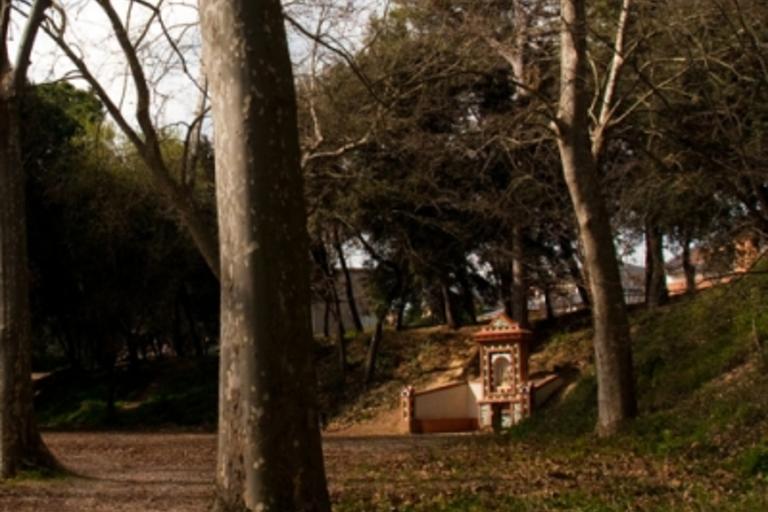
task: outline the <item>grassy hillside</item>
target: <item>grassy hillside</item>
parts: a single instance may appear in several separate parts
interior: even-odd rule
[[[634,311],[632,325],[640,417],[627,431],[610,440],[599,440],[593,433],[596,417],[596,385],[593,371],[590,329],[561,326],[545,338],[531,360],[536,369],[566,368],[578,375],[556,401],[502,437],[459,443],[451,450],[432,454],[432,460],[399,461],[397,470],[404,481],[420,481],[427,492],[415,496],[396,492],[378,499],[362,496],[357,501],[347,496],[343,510],[460,511],[625,510],[768,511],[768,364],[764,340],[768,340],[768,275],[760,270],[726,285],[704,291],[692,298],[683,297],[656,311]],[[474,482],[462,488],[443,491],[428,488],[423,475],[432,472],[436,478]],[[381,468],[368,474],[382,476],[390,473]],[[514,481],[528,482],[527,486],[515,486]]]

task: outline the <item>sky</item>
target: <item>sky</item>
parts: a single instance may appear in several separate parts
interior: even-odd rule
[[[161,15],[164,23],[177,45],[183,61],[164,37],[159,23],[155,20],[149,26],[140,46],[140,56],[146,73],[153,86],[153,114],[161,126],[180,126],[192,120],[199,100],[200,68],[200,36],[197,28],[197,0],[174,0],[162,2]],[[94,0],[62,0],[67,18],[65,40],[76,49],[113,100],[120,105],[125,116],[132,120],[131,113],[135,107],[133,88],[122,53],[113,34],[107,17]],[[319,17],[330,18],[333,13],[334,22],[326,21],[321,25],[323,31],[352,52],[363,40],[368,19],[375,13],[381,13],[387,4],[387,0],[285,0],[286,10],[301,23],[313,31],[317,28]],[[36,41],[29,73],[30,80],[39,83],[75,77],[74,67],[46,34],[41,30]],[[113,0],[113,4],[127,26],[134,42],[144,31],[151,14],[148,9],[128,0]],[[297,75],[306,72],[309,53],[313,45],[307,38],[289,29],[289,43]],[[18,40],[23,20],[17,14],[11,36],[11,49]],[[331,57],[326,53],[319,60],[320,67]],[[79,87],[88,88],[82,80],[72,79]]]

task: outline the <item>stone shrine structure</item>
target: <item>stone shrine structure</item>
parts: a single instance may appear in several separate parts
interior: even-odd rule
[[[528,362],[532,332],[523,328],[504,314],[500,314],[472,337],[477,344],[481,378],[471,381],[461,381],[417,392],[412,386],[405,387],[401,395],[403,423],[409,433],[449,432],[498,429],[507,428],[518,423],[533,412],[534,408],[542,404],[563,385],[562,380],[556,374],[542,375],[532,379],[529,373]]]

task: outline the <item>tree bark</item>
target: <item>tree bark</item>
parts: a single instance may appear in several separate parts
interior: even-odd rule
[[[335,280],[333,281],[329,281],[329,285],[332,299],[334,316],[336,324],[337,351],[339,368],[342,384],[344,381],[344,377],[346,373],[347,365],[345,330],[345,326],[343,321],[341,305],[341,301],[335,286]]]
[[[647,222],[645,229],[646,253],[645,286],[645,300],[647,308],[655,308],[666,303],[669,297],[669,294],[666,282],[666,275],[663,254],[663,238],[661,230],[651,222]]]
[[[19,95],[24,85],[26,68],[37,28],[49,2],[39,1],[35,3],[24,35],[21,42],[15,70],[9,58],[6,44],[10,19],[10,0],[0,0],[0,478],[9,478],[25,467],[55,467],[56,463],[40,437],[34,416],[31,365],[30,311],[24,178],[20,145]]]
[[[297,127],[295,93],[280,0],[200,0],[205,65],[212,93],[215,128],[216,179],[221,261],[221,309],[219,419],[215,509],[219,511],[304,512],[330,512],[330,506],[323,463],[315,387],[310,308],[309,249]]]
[[[324,307],[323,330],[323,334],[326,339],[330,339],[330,326],[331,306],[329,298],[325,298],[324,303]]]
[[[690,247],[691,243],[690,238],[686,237],[683,241],[682,246],[682,265],[685,276],[686,284],[686,294],[694,294],[697,288],[696,283],[696,268],[692,261]]]
[[[499,278],[499,284],[500,288],[499,293],[499,298],[503,306],[505,314],[511,318],[513,317],[512,282],[512,267],[506,259],[501,263],[497,269],[497,274]]]
[[[403,296],[400,300],[396,308],[396,315],[395,330],[399,332],[405,328],[405,311],[407,304],[405,297]]]
[[[442,305],[444,314],[445,324],[452,329],[458,329],[459,325],[455,314],[453,302],[449,286],[446,282],[442,282],[441,285]]]
[[[475,299],[471,285],[466,272],[463,269],[458,276],[462,291],[461,298],[463,309],[472,325],[477,324],[477,317],[475,303]]]
[[[619,269],[609,217],[601,191],[589,133],[587,83],[586,36],[587,32],[585,0],[561,0],[561,88],[556,128],[557,140],[564,174],[578,222],[580,239],[584,250],[585,266],[591,291],[596,373],[598,385],[598,421],[597,430],[600,435],[610,435],[617,432],[627,420],[635,416],[637,410],[634,383],[629,327]]]
[[[377,316],[377,320],[374,332],[371,338],[366,359],[365,376],[365,383],[367,387],[372,383],[375,373],[375,368],[379,349],[383,333],[383,324],[386,313]]]
[[[561,254],[568,267],[568,271],[574,281],[577,291],[582,302],[585,307],[589,308],[591,304],[591,300],[587,288],[583,285],[586,281],[582,271],[577,264],[575,252],[571,242],[568,238],[562,237],[560,241]]]
[[[551,294],[551,290],[549,286],[545,286],[543,291],[545,308],[546,320],[551,321],[555,319],[555,313],[552,302]]]

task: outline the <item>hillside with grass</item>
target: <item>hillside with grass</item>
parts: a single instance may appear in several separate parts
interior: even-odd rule
[[[708,510],[757,511],[768,510],[768,358],[765,341],[768,337],[768,275],[762,266],[730,283],[702,291],[694,297],[679,297],[670,304],[652,311],[636,309],[631,317],[640,417],[621,434],[608,440],[597,438],[593,432],[596,420],[596,386],[592,361],[591,333],[581,318],[540,329],[544,333],[531,360],[532,369],[564,371],[572,377],[569,385],[549,405],[499,438],[480,441],[432,454],[432,461],[403,464],[411,473],[403,478],[424,481],[423,474],[473,482],[465,489],[444,493],[427,487],[402,510],[436,511],[531,510]],[[389,497],[378,509],[357,505],[349,510],[387,510],[385,504],[400,499]],[[369,399],[376,396],[374,391],[363,395]]]

